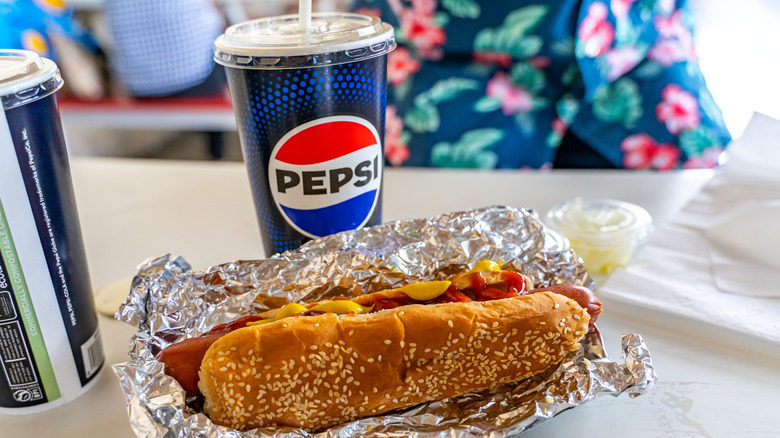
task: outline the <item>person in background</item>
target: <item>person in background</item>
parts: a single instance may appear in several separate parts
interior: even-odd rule
[[[691,16],[683,0],[356,0],[353,10],[378,16],[395,27],[398,47],[388,58],[388,91],[385,145],[386,161],[391,165],[475,168],[613,168],[665,170],[681,168],[714,168],[730,138],[718,108],[708,90],[698,66],[693,44]]]
[[[224,20],[213,0],[105,0],[104,11],[108,27],[113,40],[113,46],[109,52],[109,58],[111,74],[128,95],[136,97],[199,97],[224,95],[226,88],[224,69],[213,62],[213,42],[223,32]]]
[[[213,61],[213,42],[222,32],[225,25],[224,18],[213,0],[105,0],[103,10],[112,42],[108,54],[110,75],[118,89],[117,94],[137,98],[228,98],[227,81],[224,69]],[[204,132],[209,154],[212,158],[218,159],[224,157],[225,133],[218,131]],[[176,137],[157,132],[163,135],[163,140],[157,140],[159,150]],[[144,138],[137,133],[131,144]],[[138,149],[137,145],[129,146],[130,149]]]

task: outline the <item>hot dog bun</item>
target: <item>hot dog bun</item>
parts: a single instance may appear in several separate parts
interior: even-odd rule
[[[300,318],[289,318],[268,324],[243,328],[225,335],[209,348],[201,364],[199,386],[205,398],[204,410],[215,423],[243,430],[273,426],[291,426],[314,430],[420,403],[459,395],[530,377],[561,361],[587,332],[589,316],[577,302],[559,294],[543,292],[519,297],[482,302],[411,305],[369,314],[341,317],[329,314]]]

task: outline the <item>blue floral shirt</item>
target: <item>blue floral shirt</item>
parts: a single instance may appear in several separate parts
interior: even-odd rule
[[[587,144],[614,167],[659,170],[714,167],[730,137],[717,107],[704,82],[693,47],[691,17],[682,0],[357,0],[356,11],[377,15],[394,26],[399,47],[388,56],[388,99],[385,140],[386,161],[392,165],[474,168],[551,168],[567,130]]]

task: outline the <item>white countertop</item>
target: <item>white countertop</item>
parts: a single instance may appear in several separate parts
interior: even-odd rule
[[[586,437],[780,437],[780,417],[776,411],[780,377],[780,352],[770,350],[753,339],[710,326],[605,300],[605,311],[598,323],[610,356],[619,360],[621,333],[642,333],[654,359],[659,382],[648,393],[636,399],[604,397],[567,412],[527,432],[523,437],[569,436]],[[263,254],[245,170],[241,163],[152,161],[80,158],[72,160],[72,172],[93,286],[96,291],[135,273],[135,267],[144,259],[170,253],[183,256],[196,270],[231,260],[261,258]],[[407,170],[387,169],[385,175],[384,220],[431,216],[447,212],[494,205],[534,208],[542,213],[559,200],[574,196],[606,196],[634,202],[648,209],[657,223],[673,216],[711,176],[711,172],[697,171],[664,174],[611,171],[557,171],[544,173],[513,171],[488,173],[423,169]],[[118,381],[108,366],[96,386],[71,403],[40,414],[11,416],[0,415],[1,437],[53,437],[57,436],[122,438],[135,436],[128,423],[124,399]],[[128,342],[135,328],[101,315],[101,329],[109,365],[127,360]]]

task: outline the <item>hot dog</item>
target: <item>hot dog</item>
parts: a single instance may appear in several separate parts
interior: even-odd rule
[[[429,401],[451,397],[530,377],[559,362],[580,340],[601,311],[600,304],[589,290],[561,286],[529,291],[530,281],[519,273],[497,270],[497,264],[480,263],[476,269],[443,282],[426,282],[343,300],[320,302],[306,306],[290,305],[277,311],[216,327],[204,337],[173,344],[157,356],[191,396],[200,389],[205,397],[204,410],[215,423],[243,430],[266,426],[289,426],[316,429]]]

